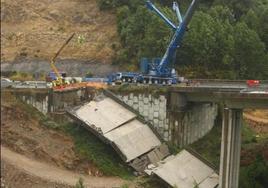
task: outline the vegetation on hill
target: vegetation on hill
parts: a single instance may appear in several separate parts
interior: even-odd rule
[[[268,0],[261,0],[257,1],[251,0],[201,0],[198,11],[197,10],[190,24],[189,29],[185,36],[183,43],[177,53],[175,64],[179,73],[188,77],[209,78],[248,79],[265,79],[268,75]],[[125,66],[130,70],[134,70],[138,68],[140,58],[145,57],[160,57],[163,55],[172,35],[172,31],[165,24],[162,20],[152,13],[144,6],[145,1],[135,0],[131,1],[121,0],[98,0],[99,9],[106,11],[111,9],[117,12],[117,28],[120,39],[121,46],[114,46],[117,54],[115,62]],[[176,23],[175,14],[171,8],[173,0],[154,0],[153,2],[172,20]],[[192,0],[181,0],[181,7],[183,14]]]
[[[242,135],[241,155],[240,166],[240,170],[239,187],[244,188],[258,188],[267,187],[268,183],[267,176],[268,178],[268,164],[267,157],[268,135],[265,133],[261,134],[257,134],[248,126],[247,122],[243,122]],[[220,164],[220,159],[221,137],[221,124],[219,120],[218,122],[214,127],[211,132],[197,142],[196,142],[190,146],[201,154],[205,158],[217,167],[219,168]]]

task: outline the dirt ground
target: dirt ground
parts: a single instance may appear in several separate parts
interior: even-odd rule
[[[30,118],[29,115],[22,111],[18,108],[14,108],[1,105],[1,139],[2,145],[6,146],[10,148],[14,151],[24,155],[28,157],[38,159],[57,166],[61,167],[81,173],[86,174],[101,176],[102,173],[98,171],[90,161],[86,161],[81,159],[77,155],[74,150],[74,145],[73,140],[69,137],[60,132],[52,130],[40,125],[38,121]]]
[[[268,160],[268,142],[267,138],[268,132],[268,110],[252,110],[246,109],[245,111],[244,109],[243,117],[249,126],[255,133],[260,135],[264,135],[266,139],[261,143],[257,144],[259,143],[252,144],[252,146],[248,148],[242,148],[241,151],[241,166],[246,166],[250,164],[255,160],[256,156],[256,154],[261,154],[267,162]]]
[[[1,147],[1,173],[2,183],[7,187],[18,187],[22,188],[35,187],[72,187],[78,182],[79,178],[83,178],[84,186],[89,188],[93,187],[97,188],[114,187],[119,187],[125,183],[122,179],[115,177],[103,177],[85,176],[71,171],[65,170],[61,168],[53,166],[47,163],[41,162],[34,159],[31,159],[19,154],[12,151],[5,147]]]
[[[243,115],[244,118],[252,129],[258,134],[268,134],[268,110],[245,110],[244,114]]]
[[[86,187],[119,187],[125,183],[125,181],[118,177],[106,177],[88,160],[82,158],[74,151],[74,143],[71,137],[67,136],[63,132],[50,129],[41,124],[38,119],[24,110],[19,102],[14,102],[14,98],[9,97],[9,99],[1,97],[1,179],[2,187],[18,187],[22,188],[35,187],[71,187],[78,181],[79,177],[83,177]]]
[[[70,186],[58,183],[51,182],[43,179],[42,178],[27,174],[26,172],[3,160],[1,160],[1,188],[23,187],[31,188],[29,187],[42,188],[53,187],[64,188],[62,187],[68,188],[72,186]]]
[[[35,58],[46,60],[51,59],[56,52],[68,37],[75,31],[76,35],[60,55],[61,59],[84,59],[105,63],[109,63],[114,55],[113,48],[119,44],[116,29],[116,23],[115,14],[105,11],[99,11],[96,0],[60,0],[56,1],[46,0],[39,1],[33,0],[1,0],[1,62],[12,62],[19,58],[37,59]]]

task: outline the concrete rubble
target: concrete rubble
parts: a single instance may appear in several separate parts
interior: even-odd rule
[[[155,165],[151,165],[144,171],[149,175],[155,174],[172,186],[176,186],[182,188],[192,188],[198,185],[199,188],[213,188],[217,186],[219,181],[219,177],[214,170],[205,164],[200,160],[186,150],[182,150],[178,155],[172,155],[161,161],[160,161]]]

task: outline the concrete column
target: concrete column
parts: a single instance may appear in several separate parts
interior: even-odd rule
[[[50,89],[48,93],[48,98],[46,98],[47,103],[48,107],[48,111],[49,113],[54,111],[53,107],[54,105],[54,96],[53,89]]]
[[[242,113],[242,109],[231,109],[225,108],[223,114],[222,136],[221,145],[221,151],[220,174],[220,183],[219,181],[220,188],[238,188],[239,178],[240,159],[241,141],[241,135]]]

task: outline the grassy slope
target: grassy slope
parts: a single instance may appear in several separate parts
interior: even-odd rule
[[[79,125],[77,125],[72,123],[68,123],[64,125],[61,128],[73,137],[75,142],[75,146],[78,153],[82,156],[88,159],[94,163],[105,175],[112,176],[119,176],[125,179],[132,179],[133,177],[131,171],[132,170],[127,167],[110,146],[106,145],[101,141],[94,135],[90,133],[90,132]]]

